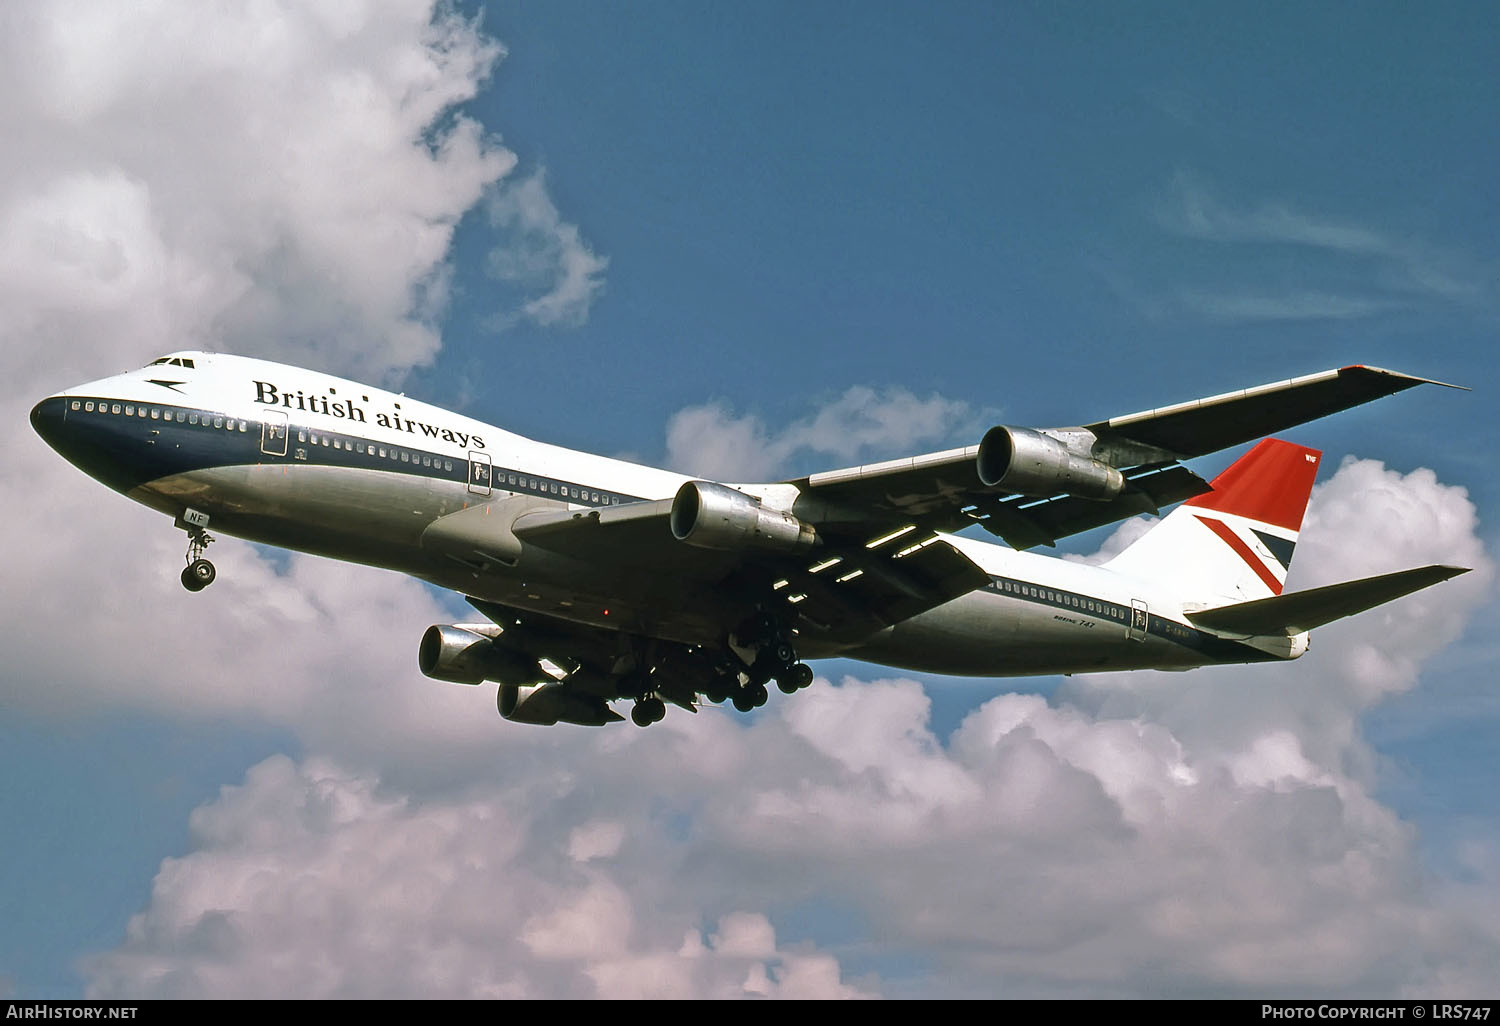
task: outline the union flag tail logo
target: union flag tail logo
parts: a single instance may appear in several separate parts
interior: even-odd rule
[[[1116,570],[1147,578],[1166,579],[1181,587],[1189,600],[1225,599],[1243,601],[1281,594],[1322,454],[1318,451],[1281,440],[1265,439],[1211,482],[1212,490],[1186,502],[1107,565]]]

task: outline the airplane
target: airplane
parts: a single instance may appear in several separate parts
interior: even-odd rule
[[[766,703],[770,681],[788,695],[812,683],[809,659],[844,657],[930,673],[990,677],[1281,661],[1303,655],[1312,629],[1467,572],[1437,564],[1291,593],[1283,588],[1322,454],[1266,435],[1419,385],[1444,383],[1360,364],[1067,428],[991,427],[976,445],[769,483],[735,484],[701,479],[537,442],[415,399],[311,370],[232,355],[187,350],[44,398],[30,413],[34,430],[67,460],[112,489],[169,516],[189,537],[182,585],[197,593],[215,580],[208,527],[253,541],[391,569],[463,594],[484,621],[429,626],[418,644],[418,666],[429,678],[470,685],[496,681],[499,714],[517,723],[600,725],[624,719],[610,704],[625,699],[639,727],[662,720],[668,703],[696,713],[704,700],[747,712]],[[1113,559],[1093,566],[1028,551],[1144,512],[1161,518]],[[1263,438],[1209,484],[1181,462]],[[956,533],[977,526],[1004,545]]]

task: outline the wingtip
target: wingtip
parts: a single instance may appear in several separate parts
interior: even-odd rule
[[[1412,386],[1420,384],[1433,384],[1443,387],[1466,391],[1473,391],[1470,387],[1405,373],[1371,365],[1358,364],[1345,366],[1340,368],[1340,373],[1357,371],[1361,371],[1404,380],[1410,382]]]

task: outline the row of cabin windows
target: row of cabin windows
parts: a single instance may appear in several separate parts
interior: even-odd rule
[[[508,485],[542,492],[599,504],[618,505],[621,501],[619,497],[592,491],[588,489],[528,478],[522,475],[497,471],[495,477],[497,485]]]
[[[1006,581],[1001,583],[1003,590],[1008,593],[1024,595],[1062,604],[1083,611],[1097,613],[1118,619],[1123,618],[1123,607],[1061,592],[1057,592],[1035,586]]]
[[[200,414],[194,411],[172,410],[128,404],[73,400],[70,408],[75,411],[98,412],[113,415],[135,416],[152,419],[178,422],[248,432],[248,422],[218,415]],[[454,470],[452,461],[399,449],[360,442],[351,442],[335,437],[304,430],[298,430],[298,442],[367,454],[433,468],[440,466],[446,473]],[[620,497],[567,485],[510,474],[496,473],[497,483],[505,483],[507,479],[509,485],[599,504],[620,504]]]
[[[440,469],[451,473],[454,469],[453,461],[426,454],[414,453],[404,450],[342,439],[334,436],[322,435],[304,430],[298,430],[298,441],[307,444],[328,447],[338,450],[354,451],[363,454]]]
[[[248,432],[248,422],[234,418],[182,410],[167,410],[142,405],[73,400],[70,404],[71,411],[96,412],[112,415],[120,415],[169,421],[194,425],[211,426],[218,429]]]

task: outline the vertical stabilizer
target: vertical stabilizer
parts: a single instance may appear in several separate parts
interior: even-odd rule
[[[1281,595],[1304,514],[1321,460],[1321,452],[1280,440],[1266,438],[1212,481],[1212,490],[1181,505],[1105,566],[1115,571],[1171,585],[1188,603],[1241,602]]]

